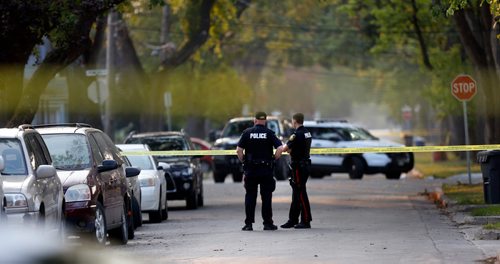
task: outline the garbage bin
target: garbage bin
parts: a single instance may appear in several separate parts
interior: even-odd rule
[[[482,151],[477,154],[477,159],[481,166],[481,170],[483,178],[483,185],[484,197],[485,203],[490,204],[500,204],[500,151],[496,150],[490,151]]]

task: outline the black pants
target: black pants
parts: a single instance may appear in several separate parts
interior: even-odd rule
[[[289,216],[289,221],[294,223],[298,223],[299,214],[302,223],[308,223],[312,221],[311,210],[306,188],[306,184],[309,177],[310,170],[309,169],[309,163],[306,162],[302,163],[292,162],[292,166],[293,180],[294,184],[292,187],[293,191],[292,198],[292,202],[290,207]]]
[[[260,191],[262,203],[262,216],[264,225],[273,224],[272,215],[272,194],[276,187],[276,183],[273,177],[272,168],[263,167],[261,168],[256,167],[245,171],[244,186],[246,190],[245,201],[245,209],[246,215],[245,224],[251,224],[255,222],[255,211],[257,199],[258,185],[260,185]]]

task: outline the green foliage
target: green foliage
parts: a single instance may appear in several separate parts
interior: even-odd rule
[[[172,109],[172,115],[175,117],[198,116],[206,117],[219,122],[226,121],[228,116],[237,116],[241,114],[242,106],[246,102],[250,101],[252,94],[251,89],[242,81],[234,70],[228,67],[222,66],[214,69],[200,66],[193,68],[186,65],[171,72],[170,77],[164,85],[164,91],[171,91],[174,103]]]
[[[474,208],[471,212],[471,215],[476,216],[500,216],[500,206],[496,205],[492,205],[492,206],[478,208]]]

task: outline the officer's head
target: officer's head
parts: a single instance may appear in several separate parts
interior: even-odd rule
[[[303,125],[304,119],[304,115],[301,113],[297,113],[293,115],[292,119],[292,123],[295,128],[299,127],[299,126]]]
[[[254,124],[256,124],[265,125],[267,118],[267,114],[264,112],[257,112],[255,115]]]

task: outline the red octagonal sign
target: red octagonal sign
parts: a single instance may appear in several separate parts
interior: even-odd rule
[[[458,75],[451,83],[451,92],[455,98],[456,98],[460,101],[467,101],[471,99],[472,99],[477,92],[477,87],[476,83],[474,79],[468,75]]]

